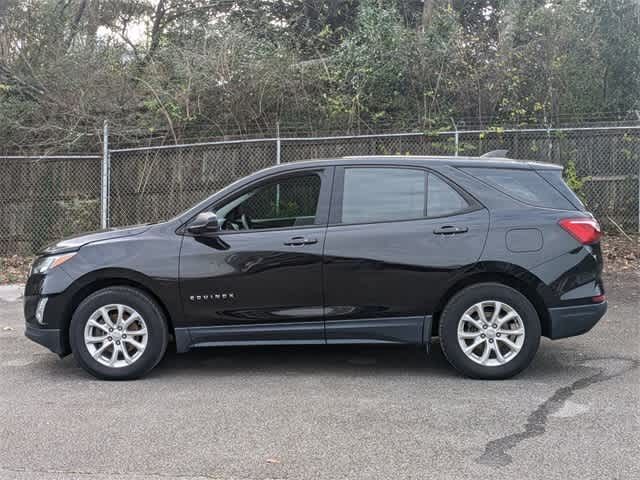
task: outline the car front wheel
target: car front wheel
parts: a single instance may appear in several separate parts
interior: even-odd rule
[[[483,283],[467,287],[453,296],[444,309],[440,319],[439,332],[441,345],[444,355],[453,366],[463,374],[473,378],[490,379],[504,379],[516,375],[529,365],[538,349],[541,332],[539,319],[535,308],[525,296],[513,288],[497,283]]]
[[[141,291],[130,287],[118,286],[102,289],[90,295],[80,303],[73,315],[70,327],[70,341],[74,357],[79,365],[97,378],[112,380],[124,380],[138,378],[150,371],[163,357],[168,341],[166,321],[162,311],[153,299]]]

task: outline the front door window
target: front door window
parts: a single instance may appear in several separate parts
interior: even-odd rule
[[[313,225],[315,223],[321,184],[321,177],[315,173],[297,175],[272,181],[253,188],[216,210],[223,230],[253,230],[277,228],[288,228]]]

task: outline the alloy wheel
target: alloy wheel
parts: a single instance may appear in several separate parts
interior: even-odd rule
[[[504,365],[514,359],[522,348],[525,338],[525,328],[522,319],[516,310],[508,304],[494,300],[489,300],[476,303],[464,312],[458,323],[457,334],[459,346],[467,357],[480,365],[492,367]]]
[[[87,350],[94,359],[103,365],[112,368],[121,368],[131,365],[141,357],[147,347],[148,339],[147,325],[141,315],[131,307],[121,304],[111,304],[100,307],[91,315],[86,323],[84,331],[84,340]]]

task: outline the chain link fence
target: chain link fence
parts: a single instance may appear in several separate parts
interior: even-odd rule
[[[0,157],[0,257],[15,254],[28,255],[38,251],[51,242],[81,232],[96,230],[100,228],[101,157],[93,155],[80,156],[26,157]]]
[[[276,156],[276,143],[271,140],[219,142],[191,145],[123,150],[111,150],[110,155],[110,181],[109,222],[110,226],[122,226],[156,221],[169,218],[210,195],[235,180],[263,168],[274,165]]]
[[[168,219],[235,180],[257,170],[280,163],[316,158],[331,158],[356,155],[390,155],[394,154],[478,156],[492,150],[508,150],[510,158],[550,162],[567,166],[571,161],[575,166],[578,180],[584,182],[578,193],[609,232],[622,229],[628,232],[639,232],[640,126],[632,127],[612,127],[467,131],[302,138],[281,138],[212,142],[196,144],[105,150],[105,156],[91,155],[80,157],[0,157],[0,255],[33,253],[49,242],[70,234],[97,229],[103,224],[115,227]]]

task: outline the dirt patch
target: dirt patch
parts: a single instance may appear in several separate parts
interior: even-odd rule
[[[0,257],[0,284],[6,284],[25,283],[32,260],[33,262],[33,257],[24,257],[15,255],[10,257]]]
[[[604,266],[605,272],[616,273],[614,272],[640,271],[640,235],[635,235],[628,237],[621,235],[614,236],[612,235],[604,235],[602,242],[602,247],[604,259]]]

